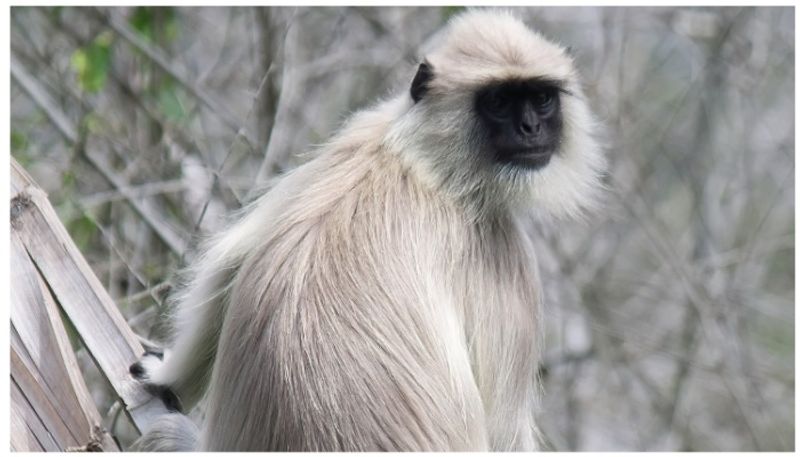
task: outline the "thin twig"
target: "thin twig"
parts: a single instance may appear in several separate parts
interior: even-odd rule
[[[79,141],[77,131],[65,115],[55,104],[52,99],[39,85],[27,71],[18,61],[15,55],[12,52],[10,69],[13,78],[31,98],[38,107],[43,111],[65,139],[71,144],[75,144]]]
[[[182,192],[186,187],[186,183],[183,179],[146,183],[139,185],[126,186],[125,190],[128,194],[136,198],[143,198],[168,193]],[[108,191],[100,192],[85,197],[80,200],[81,205],[85,207],[91,207],[107,203],[126,199],[126,194],[116,189]]]
[[[153,207],[147,201],[139,201],[129,189],[128,183],[114,173],[110,167],[88,150],[83,150],[83,157],[113,186],[124,195],[128,202],[133,208],[148,224],[167,246],[176,254],[181,255],[186,249],[188,243],[169,226],[161,221],[163,219]],[[74,146],[80,142],[76,129],[61,110],[53,103],[51,98],[19,63],[12,53],[11,60],[11,70],[12,76],[37,105],[42,109],[68,143]]]
[[[224,106],[218,103],[180,70],[170,63],[165,55],[161,50],[140,38],[124,21],[110,13],[96,10],[98,14],[115,32],[148,58],[185,88],[191,94],[214,113],[234,132],[240,132],[244,123],[239,119]],[[252,142],[245,132],[240,133],[252,144]]]

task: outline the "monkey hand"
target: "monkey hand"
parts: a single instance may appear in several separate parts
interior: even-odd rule
[[[158,370],[156,369],[163,364],[164,355],[164,351],[159,349],[148,349],[139,361],[136,362],[129,367],[129,371],[132,376],[144,384],[146,390],[152,395],[160,399],[168,410],[178,412],[183,412],[183,410],[180,399],[171,388],[167,385],[156,383],[151,381],[153,378],[152,373]]]

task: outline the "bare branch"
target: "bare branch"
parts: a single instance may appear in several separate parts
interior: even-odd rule
[[[114,186],[120,193],[124,195],[128,202],[153,229],[170,249],[180,256],[186,250],[187,242],[170,227],[163,222],[163,217],[150,203],[137,199],[129,189],[129,185],[91,151],[86,150],[83,155],[89,163],[95,167],[106,180]],[[19,64],[12,54],[12,74],[32,99],[47,115],[68,143],[74,145],[78,143],[79,139],[75,128],[67,118],[38,84]]]

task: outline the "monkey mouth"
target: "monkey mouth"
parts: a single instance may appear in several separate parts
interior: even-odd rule
[[[501,160],[512,165],[528,169],[535,169],[540,168],[548,164],[553,154],[553,151],[549,149],[533,148],[518,148],[518,149],[505,150],[501,156]]]

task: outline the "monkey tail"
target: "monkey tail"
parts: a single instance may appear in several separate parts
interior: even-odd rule
[[[198,443],[199,431],[197,426],[187,416],[177,413],[170,413],[159,417],[145,430],[143,434],[132,446],[132,450],[142,452],[182,452],[195,451]]]

